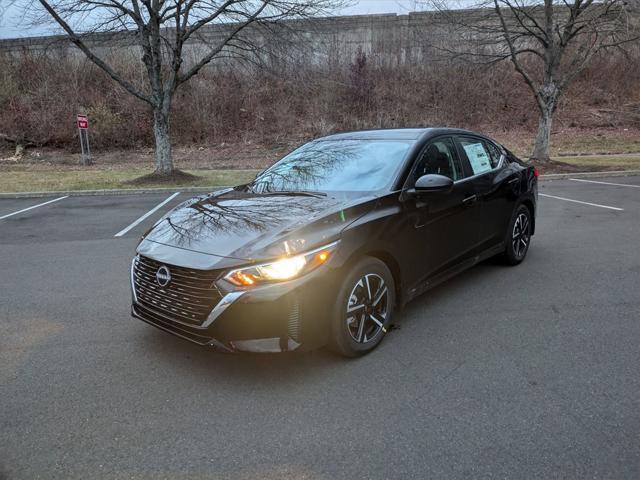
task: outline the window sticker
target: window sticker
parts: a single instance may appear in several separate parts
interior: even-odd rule
[[[482,143],[478,142],[479,143],[464,144],[463,146],[472,168],[474,175],[489,171],[492,169],[489,157]]]

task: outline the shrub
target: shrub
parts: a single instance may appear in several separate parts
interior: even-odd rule
[[[277,144],[330,133],[339,130],[436,125],[461,127],[480,130],[513,129],[535,129],[538,113],[532,96],[509,63],[484,66],[447,62],[423,62],[418,64],[383,61],[374,52],[366,54],[360,49],[353,58],[334,55],[322,61],[315,60],[279,61],[276,69],[211,67],[178,90],[174,102],[172,116],[172,140],[179,145],[199,143],[246,142]],[[153,146],[148,107],[124,91],[101,71],[81,56],[50,53],[42,53],[0,54],[0,134],[41,144],[77,149],[77,131],[74,123],[76,112],[89,113],[93,148]],[[640,120],[637,110],[640,99],[640,55],[636,50],[630,59],[621,54],[609,55],[596,59],[580,79],[573,84],[562,101],[556,125],[587,127],[601,126],[637,127]],[[134,56],[119,55],[112,58],[118,69],[134,79],[143,76],[139,62]]]

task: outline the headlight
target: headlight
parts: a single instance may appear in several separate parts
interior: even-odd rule
[[[277,282],[290,280],[303,275],[317,268],[328,261],[328,260],[338,245],[338,241],[325,246],[302,254],[284,257],[272,262],[234,270],[228,273],[224,278],[235,285],[244,287],[253,286],[259,284]]]

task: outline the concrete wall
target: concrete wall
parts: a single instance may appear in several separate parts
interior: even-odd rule
[[[258,45],[269,44],[269,36],[275,35],[279,37],[281,50],[286,51],[288,55],[309,55],[319,60],[324,58],[345,57],[349,58],[360,48],[368,54],[373,54],[379,61],[394,63],[419,60],[424,56],[425,46],[446,33],[445,27],[434,21],[434,14],[429,12],[417,12],[404,15],[390,14],[332,17],[286,22],[275,32],[266,33],[263,29],[253,28],[248,37]],[[47,36],[0,40],[0,52],[18,53],[27,51],[44,52],[71,53],[78,50],[63,36]],[[117,34],[92,34],[84,40],[93,48],[100,53],[122,49],[137,49],[135,35],[130,33]],[[211,25],[201,30],[204,41],[195,39],[188,45],[194,55],[201,48],[206,48],[206,42],[213,44],[224,36],[229,27],[224,25]]]

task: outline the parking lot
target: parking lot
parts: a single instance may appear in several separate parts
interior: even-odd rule
[[[324,351],[275,355],[224,355],[189,344],[130,317],[129,266],[139,236],[166,211],[192,194],[170,194],[0,199],[0,479],[68,478],[324,478],[640,478],[640,176],[541,181],[537,228],[527,260],[514,269],[489,260],[412,302],[399,316],[400,324],[372,355],[349,361]]]

